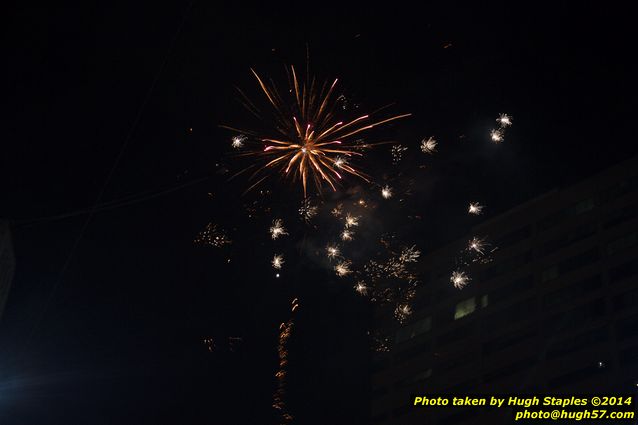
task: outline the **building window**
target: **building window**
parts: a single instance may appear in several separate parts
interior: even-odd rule
[[[477,305],[476,304],[476,298],[472,296],[472,298],[462,301],[457,304],[455,308],[454,319],[457,320],[466,316],[473,313],[476,309]]]

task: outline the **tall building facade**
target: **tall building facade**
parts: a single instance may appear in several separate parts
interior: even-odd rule
[[[393,335],[393,350],[376,355],[373,363],[371,416],[373,424],[425,424],[512,423],[512,412],[507,410],[450,408],[415,409],[412,405],[414,395],[510,394],[533,393],[566,394],[594,392],[635,393],[638,382],[638,158],[634,158],[575,185],[550,192],[476,226],[468,236],[421,258],[423,282],[414,303],[412,317],[402,325],[386,323],[379,326],[386,335]],[[488,263],[470,265],[468,273],[472,280],[463,290],[455,289],[449,280],[459,254],[474,236],[486,239],[494,250]]]
[[[15,269],[15,259],[12,246],[10,229],[8,223],[0,220],[0,320],[1,318],[7,301]]]

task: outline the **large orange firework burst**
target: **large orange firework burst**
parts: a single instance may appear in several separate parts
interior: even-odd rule
[[[260,158],[265,161],[246,168],[255,170],[250,179],[258,179],[248,190],[254,187],[267,178],[271,171],[278,172],[296,181],[301,181],[305,197],[309,181],[313,182],[319,192],[325,183],[334,190],[345,173],[367,180],[368,176],[351,163],[352,157],[362,157],[364,150],[373,145],[361,142],[361,134],[377,126],[411,115],[407,114],[396,115],[377,121],[372,120],[368,114],[345,120],[345,111],[339,107],[338,97],[335,93],[338,79],[331,82],[317,83],[316,79],[307,76],[305,82],[301,84],[294,67],[290,66],[289,75],[289,87],[283,94],[272,80],[266,82],[255,71],[251,70],[266,98],[274,119],[271,120],[240,90],[244,106],[257,117],[268,124],[271,129],[266,134],[227,126],[222,127],[238,132],[233,141],[233,147],[240,149],[244,147],[244,142],[258,142],[254,148],[247,148],[243,154]]]

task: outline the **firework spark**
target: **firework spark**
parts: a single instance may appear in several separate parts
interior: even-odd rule
[[[386,185],[386,186],[382,188],[381,192],[382,196],[384,199],[388,199],[392,197],[393,194],[392,189],[392,188]]]
[[[300,215],[304,221],[308,222],[317,215],[318,211],[318,207],[312,204],[309,198],[305,198],[302,203],[298,211]]]
[[[353,240],[353,237],[354,233],[352,231],[348,230],[343,230],[341,234],[341,239],[344,241],[349,241]]]
[[[470,279],[465,272],[461,271],[453,271],[452,275],[450,279],[454,287],[458,289],[462,289],[469,283]]]
[[[331,210],[331,215],[337,218],[341,217],[341,216],[343,213],[343,204],[341,203]]]
[[[244,144],[247,138],[243,135],[237,135],[232,138],[231,144],[232,148],[236,149],[240,149],[244,147]]]
[[[407,151],[408,148],[402,145],[398,144],[397,145],[393,145],[391,149],[392,161],[393,165],[398,165],[401,161],[403,157],[404,152]]]
[[[337,156],[333,163],[335,167],[340,168],[347,164],[347,158],[346,158],[342,156]]]
[[[343,277],[351,273],[352,272],[350,268],[352,262],[348,261],[342,261],[335,266],[334,269],[338,277]]]
[[[283,255],[280,254],[275,254],[271,263],[273,268],[277,269],[281,269],[285,261],[284,260]]]
[[[287,231],[286,230],[283,225],[283,220],[279,219],[275,219],[272,224],[272,225],[269,230],[271,235],[271,238],[274,240],[278,239],[281,236],[288,235]]]
[[[416,262],[417,262],[419,257],[420,257],[421,252],[417,249],[415,245],[411,246],[413,247],[405,248],[403,249],[400,255],[399,260],[401,263]]]
[[[352,214],[348,213],[345,218],[345,226],[346,228],[355,227],[359,225],[359,217],[351,215]]]
[[[354,287],[355,291],[361,295],[367,295],[368,291],[368,288],[365,283],[366,282],[360,281],[356,283],[356,284]]]
[[[269,171],[273,170],[302,183],[304,195],[306,195],[309,180],[314,182],[318,192],[324,183],[336,191],[336,184],[347,174],[367,180],[367,176],[343,158],[363,157],[362,149],[370,147],[370,144],[356,143],[358,138],[374,127],[407,117],[412,114],[397,115],[374,122],[368,114],[351,119],[341,119],[345,111],[339,109],[338,97],[335,93],[338,80],[318,84],[314,78],[308,77],[307,81],[300,81],[294,67],[290,67],[290,87],[286,90],[279,88],[270,80],[263,79],[255,71],[251,70],[260,88],[266,99],[274,119],[269,120],[252,101],[241,92],[246,109],[268,123],[273,128],[269,134],[261,134],[250,131],[245,131],[226,126],[225,128],[253,136],[259,146],[246,154],[263,158],[265,163],[252,174],[253,179],[263,172],[267,174],[256,182],[251,188],[266,178]]]
[[[394,312],[395,317],[399,323],[403,323],[412,313],[412,310],[410,306],[406,304],[402,305],[398,305]]]
[[[483,255],[485,246],[484,239],[476,238],[478,237],[474,237],[469,241],[468,246],[468,250],[472,250]]]
[[[507,114],[503,113],[499,115],[499,116],[496,120],[501,128],[506,128],[512,125],[512,117]]]
[[[493,142],[499,144],[497,143],[501,143],[504,139],[504,132],[500,129],[492,129],[490,133],[490,137]]]
[[[482,212],[483,208],[482,204],[481,206],[478,202],[471,202],[469,205],[468,209],[468,213],[471,214],[476,215],[480,215]]]
[[[232,242],[226,235],[224,231],[215,224],[211,223],[208,223],[204,230],[199,233],[195,238],[194,243],[202,245],[206,245],[215,247],[220,248],[231,243]]]
[[[420,146],[422,152],[428,154],[432,154],[437,151],[436,150],[437,142],[433,137],[429,137],[428,139],[423,139]]]
[[[331,259],[338,257],[340,254],[340,250],[338,246],[334,245],[329,245],[326,249],[328,258]]]

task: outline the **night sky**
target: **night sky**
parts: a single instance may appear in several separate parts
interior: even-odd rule
[[[326,78],[337,76],[354,100],[372,108],[393,103],[392,110],[413,112],[413,117],[393,127],[395,139],[414,146],[424,137],[434,135],[440,144],[428,174],[422,174],[414,207],[433,225],[419,227],[417,243],[425,251],[461,235],[472,225],[449,214],[480,198],[488,218],[550,189],[573,182],[636,154],[635,121],[633,23],[628,12],[608,4],[596,7],[551,3],[468,5],[438,2],[418,9],[394,3],[351,7],[324,4],[227,8],[211,2],[155,2],[149,5],[38,7],[32,4],[14,5],[4,16],[0,218],[11,220],[17,263],[16,275],[0,329],[0,424],[277,424],[271,403],[276,384],[278,324],[288,318],[290,297],[301,294],[303,302],[290,348],[290,407],[300,424],[364,423],[367,413],[370,306],[345,288],[314,274],[295,286],[274,278],[264,244],[234,247],[231,265],[216,250],[193,246],[193,238],[209,221],[232,221],[245,199],[240,196],[246,181],[228,182],[223,170],[231,136],[218,125],[245,119],[233,87],[255,89],[249,67],[270,75],[282,75],[284,63],[304,67],[308,56],[312,72]],[[489,131],[501,111],[515,117],[502,145],[489,143]],[[296,199],[298,188],[285,186],[280,200]],[[210,354],[201,340],[212,336],[217,348]],[[227,337],[243,338],[231,347]],[[122,198],[125,205],[104,206]]]

